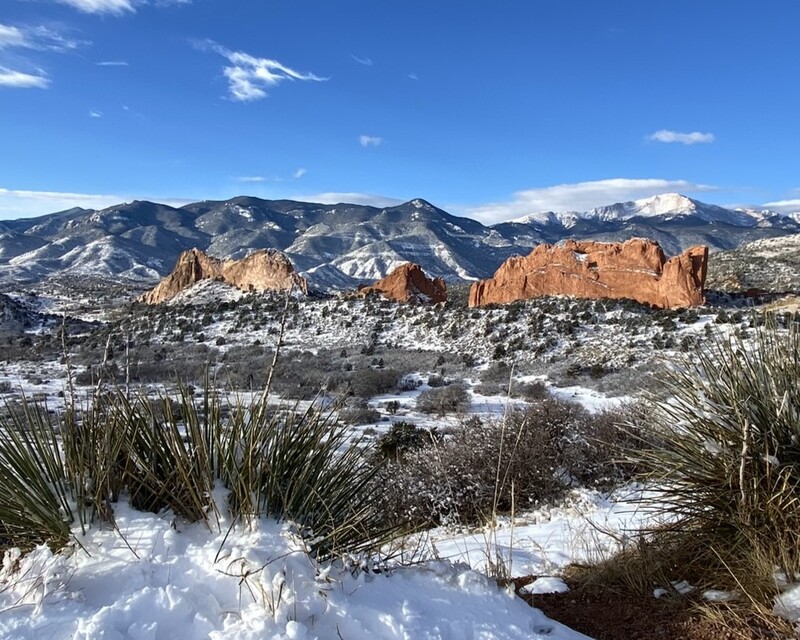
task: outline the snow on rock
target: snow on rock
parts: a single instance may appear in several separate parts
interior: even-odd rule
[[[524,594],[538,594],[561,593],[569,591],[568,585],[560,578],[552,576],[548,576],[538,578],[520,589],[520,592]]]
[[[578,640],[585,637],[552,621],[482,575],[462,565],[441,561],[371,575],[338,565],[318,566],[307,556],[288,525],[262,519],[257,530],[234,528],[230,533],[224,520],[213,532],[202,524],[185,525],[168,516],[140,513],[120,503],[115,514],[119,532],[96,529],[83,536],[76,532],[85,551],[77,547],[55,555],[44,545],[22,558],[17,550],[7,553],[0,571],[0,637],[21,639],[200,639],[363,639],[426,638],[524,639],[547,638]]]

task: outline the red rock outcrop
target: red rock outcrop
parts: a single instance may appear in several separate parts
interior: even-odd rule
[[[434,304],[447,301],[446,285],[443,279],[439,278],[433,279],[428,278],[418,264],[405,263],[392,271],[389,275],[371,285],[361,285],[357,293],[361,298],[372,293],[378,293],[389,299],[401,302],[421,302]]]
[[[141,296],[140,300],[147,304],[157,304],[168,300],[187,288],[202,280],[214,279],[244,290],[290,290],[295,288],[307,294],[307,281],[296,273],[290,261],[283,253],[272,250],[260,250],[240,260],[220,259],[210,256],[197,248],[181,253],[173,271],[160,282],[155,288]]]
[[[470,289],[469,306],[481,306],[493,303],[505,303],[547,295],[566,295],[584,298],[631,299],[660,308],[684,308],[703,304],[708,258],[708,248],[704,246],[693,247],[668,260],[657,242],[635,238],[622,243],[611,243],[568,241],[555,245],[540,244],[527,257],[512,256],[498,269],[493,278],[474,283]]]

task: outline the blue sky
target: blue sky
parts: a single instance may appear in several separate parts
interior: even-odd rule
[[[800,2],[787,1],[691,0],[411,1],[367,0],[0,0],[0,218],[30,216],[75,206],[96,208],[136,197],[173,203],[246,194],[269,198],[386,203],[422,197],[450,211],[494,222],[539,210],[580,209],[674,190],[718,204],[755,204],[800,211],[799,137]]]

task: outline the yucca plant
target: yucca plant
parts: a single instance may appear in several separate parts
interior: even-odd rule
[[[21,405],[14,407],[7,405],[0,421],[0,547],[18,546],[25,550],[46,542],[59,547],[68,541],[77,506],[74,501],[60,451],[59,427],[44,406],[31,405],[23,398]]]
[[[156,512],[168,509],[185,520],[217,525],[218,509],[227,508],[235,521],[252,524],[260,517],[269,516],[296,522],[312,553],[318,557],[377,549],[406,530],[399,524],[385,525],[382,496],[374,491],[377,466],[368,460],[358,442],[350,442],[350,432],[336,421],[336,406],[325,408],[313,402],[304,410],[271,404],[266,394],[249,404],[235,398],[229,402],[208,389],[198,404],[188,390],[180,389],[174,398],[163,392],[153,399],[142,394],[131,397],[121,390],[95,395],[93,406],[79,413],[70,407],[55,419],[43,408],[22,403],[22,410],[0,420],[0,543],[28,548],[45,541],[59,547],[68,541],[71,527],[77,520],[85,530],[94,519],[113,523],[113,503],[124,493],[135,507]],[[220,483],[229,490],[228,505],[214,504],[213,489]]]
[[[234,406],[225,425],[216,431],[218,476],[230,491],[229,507],[235,516],[245,521],[265,515],[293,521],[299,525],[313,554],[321,557],[345,551],[356,552],[377,548],[406,531],[402,526],[385,524],[382,496],[374,491],[374,479],[379,469],[367,459],[358,441],[351,441],[351,432],[336,421],[337,405],[325,409],[314,401],[302,412],[298,406],[278,407],[270,405],[264,396],[249,405],[238,403]]]
[[[691,550],[680,554],[692,565],[683,569],[692,576],[704,576],[710,582],[727,580],[727,586],[740,590],[748,584],[751,598],[764,602],[774,590],[773,571],[777,566],[791,579],[800,575],[800,325],[795,318],[783,329],[770,317],[764,326],[754,329],[752,337],[730,336],[720,333],[670,371],[664,381],[669,399],[658,403],[653,434],[642,449],[631,452],[631,459],[646,471],[646,477],[664,490],[664,513],[669,523],[653,534],[656,540],[673,549]]]

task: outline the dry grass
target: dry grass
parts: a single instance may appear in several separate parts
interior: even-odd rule
[[[777,633],[784,633],[787,626],[772,615],[772,600],[778,591],[774,576],[778,568],[792,581],[800,578],[800,359],[800,325],[794,320],[782,329],[769,319],[747,339],[716,334],[715,339],[668,372],[664,381],[667,399],[656,403],[652,434],[640,440],[640,446],[625,453],[648,483],[663,489],[659,521],[666,524],[642,532],[637,541],[618,555],[578,571],[581,580],[621,585],[638,593],[686,579],[699,590],[720,589],[739,593],[738,599],[729,603],[704,603],[701,608],[710,616],[736,616],[770,626]]]

